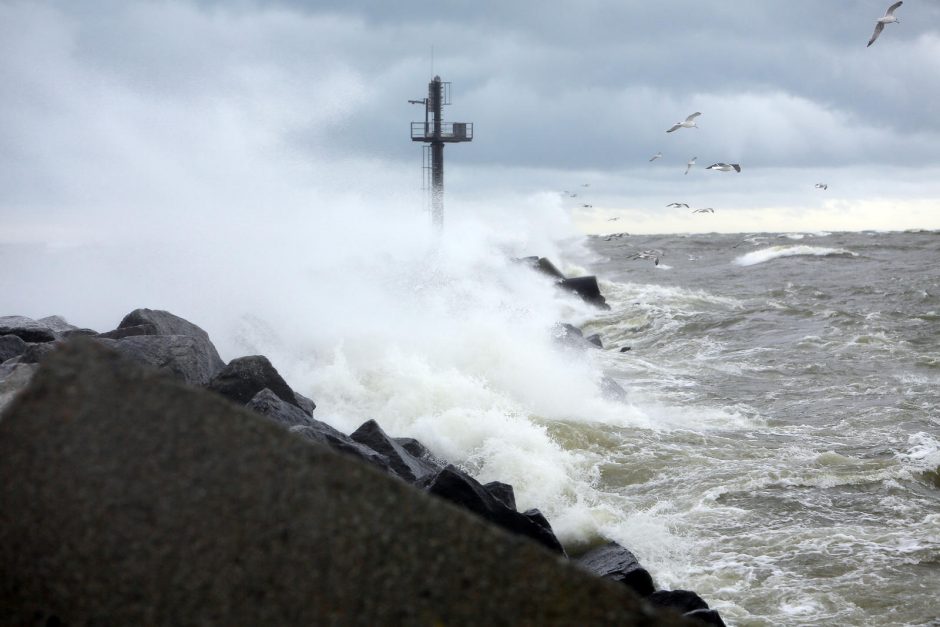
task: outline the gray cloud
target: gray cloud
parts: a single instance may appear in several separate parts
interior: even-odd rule
[[[0,6],[0,212],[29,206],[31,214],[63,215],[69,207],[133,204],[158,207],[193,204],[250,207],[284,195],[297,186],[374,185],[380,180],[404,197],[418,179],[419,147],[408,140],[407,123],[422,113],[406,100],[423,96],[431,70],[430,48],[435,45],[434,71],[453,82],[454,105],[445,112],[449,119],[475,122],[475,143],[448,149],[449,158],[482,176],[509,168],[519,189],[540,190],[568,172],[614,180],[619,172],[632,182],[629,190],[610,183],[609,207],[646,197],[663,184],[715,186],[699,169],[682,178],[685,160],[742,162],[748,175],[763,168],[783,176],[808,168],[826,177],[855,169],[869,177],[883,167],[926,172],[939,165],[940,120],[931,110],[940,97],[940,3],[907,3],[876,46],[864,48],[874,21],[884,10],[883,3],[866,0],[836,3],[610,2],[555,3],[445,2],[437,4],[321,1],[5,3]],[[702,110],[701,128],[665,135],[667,126],[695,110]],[[413,170],[414,179],[396,182],[390,174]],[[651,169],[645,159],[659,150],[666,155]],[[459,189],[463,179],[452,168],[447,176]]]

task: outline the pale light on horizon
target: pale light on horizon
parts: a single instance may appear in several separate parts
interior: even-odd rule
[[[714,214],[694,214],[688,209],[654,211],[633,207],[622,208],[600,207],[573,210],[573,222],[577,228],[587,234],[603,234],[621,232],[642,234],[697,233],[711,232],[728,233],[753,232],[814,232],[940,230],[940,199],[897,200],[892,199],[853,200],[830,199],[817,208],[793,207],[762,207],[716,210]]]

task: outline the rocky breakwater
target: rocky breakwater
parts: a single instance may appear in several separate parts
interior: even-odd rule
[[[224,363],[203,329],[168,312],[139,308],[124,318],[116,330],[100,334],[70,325],[60,318],[0,317],[0,521],[0,624],[428,624],[639,625],[722,624],[720,617],[692,592],[660,591],[629,551],[611,542],[571,560],[538,509],[517,512],[512,486],[498,482],[483,484],[434,455],[415,439],[391,437],[372,419],[348,436],[313,417],[315,402],[292,390],[265,356],[247,356]]]

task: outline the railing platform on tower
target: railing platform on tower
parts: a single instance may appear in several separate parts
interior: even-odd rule
[[[442,141],[446,143],[454,143],[459,142],[472,141],[473,137],[473,123],[458,122],[441,124],[441,132],[440,137],[435,135],[433,125],[427,122],[411,122],[411,137],[412,141],[428,142],[437,141]]]

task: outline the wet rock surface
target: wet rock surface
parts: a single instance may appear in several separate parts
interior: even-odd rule
[[[326,624],[375,625],[384,624],[693,625],[670,613],[661,613],[622,586],[593,577],[525,538],[507,533],[454,506],[317,443],[307,442],[278,424],[206,390],[184,384],[169,373],[137,365],[99,343],[77,337],[47,356],[29,386],[19,393],[0,419],[0,476],[17,480],[0,482],[0,624],[56,624]]]

